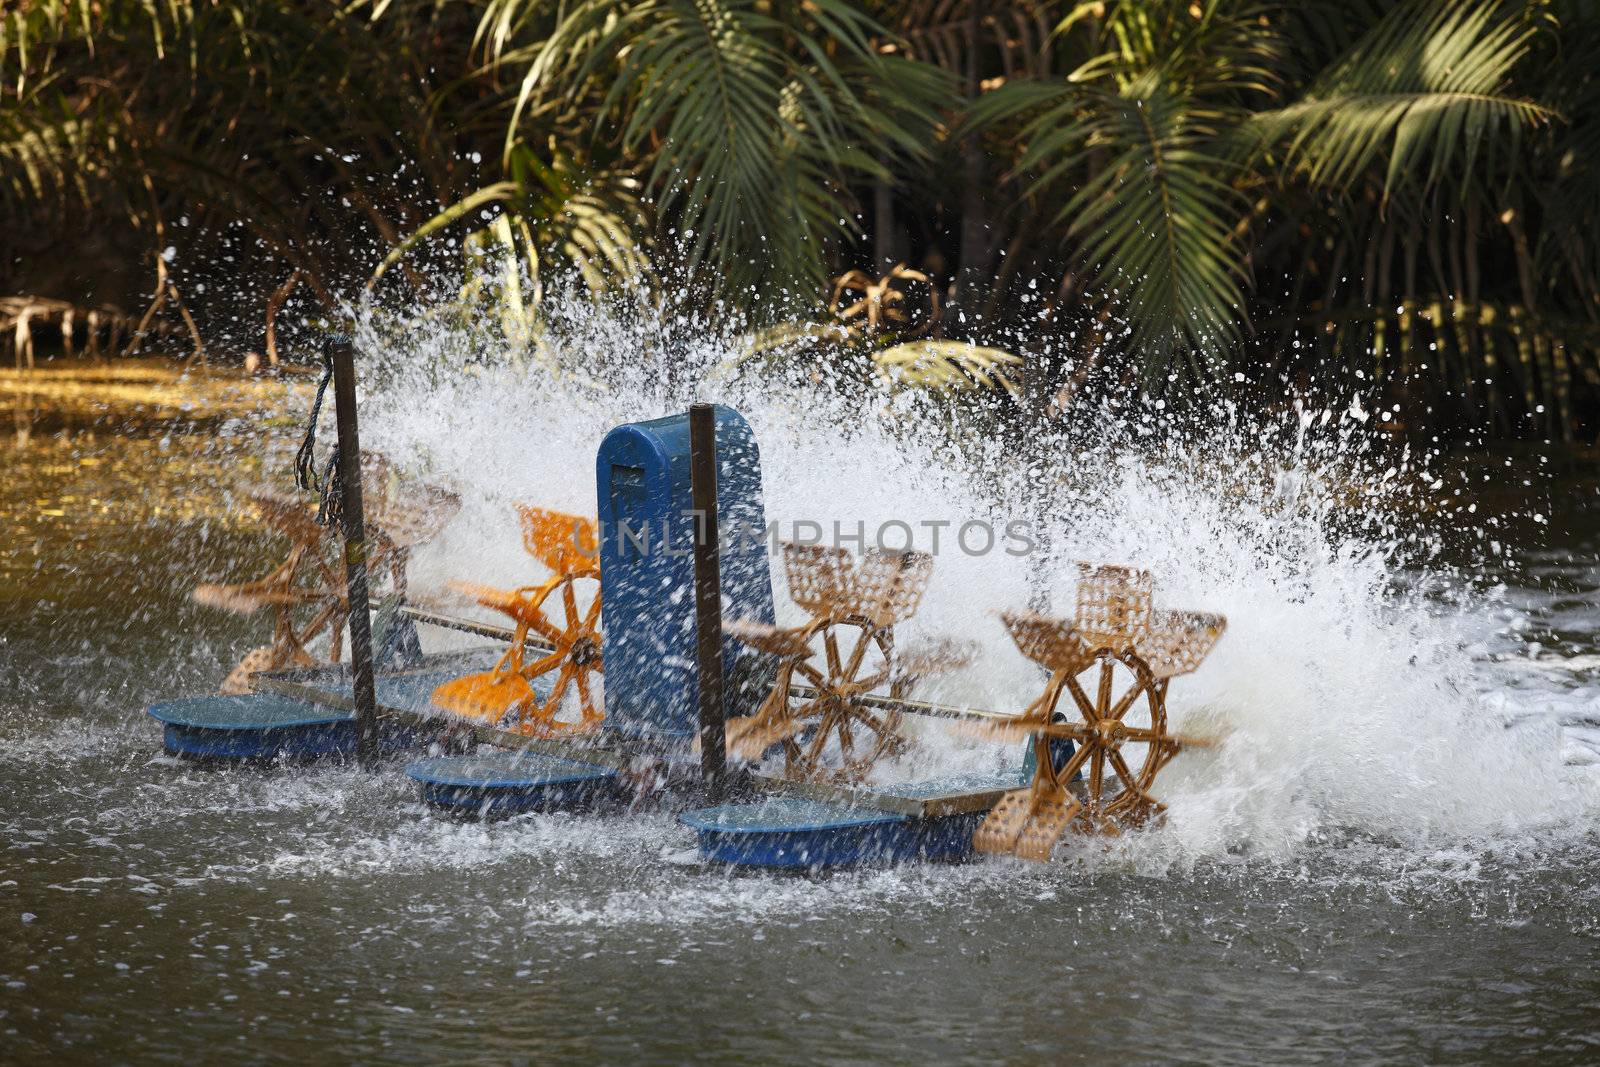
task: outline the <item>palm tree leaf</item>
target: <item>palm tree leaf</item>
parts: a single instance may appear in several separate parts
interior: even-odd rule
[[[1076,259],[1099,275],[1132,330],[1131,347],[1145,355],[1148,369],[1164,368],[1174,350],[1217,354],[1238,337],[1245,273],[1238,256],[1234,231],[1243,212],[1243,201],[1226,179],[1237,169],[1218,133],[1226,116],[1173,91],[1158,70],[1114,91],[1096,85],[1020,83],[999,88],[973,112],[977,123],[1033,111],[1020,136],[1024,146],[1017,169],[1034,174],[1032,191],[1070,190],[1055,219],[1076,246]],[[1089,151],[1105,158],[1097,170],[1085,176],[1082,163]]]
[[[518,187],[514,182],[504,181],[482,188],[452,204],[429,219],[391,249],[375,270],[367,283],[367,289],[372,291],[388,270],[401,261],[409,251],[471,213],[491,203],[502,201],[516,194]]]
[[[872,359],[879,372],[892,384],[917,386],[937,390],[1001,389],[1014,394],[1018,391],[1016,385],[1004,372],[1003,368],[1023,364],[1022,358],[1005,350],[950,340],[923,339],[902,343],[874,352]]]
[[[1343,191],[1387,152],[1388,160],[1383,182],[1386,197],[1403,181],[1429,187],[1458,172],[1469,182],[1480,154],[1495,150],[1514,158],[1523,131],[1552,117],[1552,110],[1509,90],[1512,71],[1527,53],[1535,29],[1513,11],[1495,2],[1464,3],[1431,1],[1399,5],[1313,83],[1300,102],[1255,116],[1251,126],[1266,144],[1283,144],[1284,164],[1314,185]]]
[[[668,240],[692,271],[705,271],[725,290],[766,282],[811,289],[827,278],[821,250],[829,238],[852,230],[851,177],[881,177],[884,164],[857,146],[887,141],[892,155],[925,154],[948,83],[903,60],[880,55],[873,44],[882,29],[850,2],[826,0],[778,6],[751,0],[591,0],[569,6],[545,41],[514,55],[527,63],[518,100],[518,114],[549,93],[576,101],[599,89],[595,129],[629,157],[643,160],[644,186]],[[536,0],[497,0],[489,12],[494,25],[479,31],[488,41],[506,43]]]

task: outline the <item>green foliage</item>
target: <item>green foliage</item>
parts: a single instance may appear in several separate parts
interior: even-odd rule
[[[849,327],[840,322],[822,323],[784,321],[746,335],[725,372],[741,371],[753,364],[771,370],[799,362],[813,367],[819,363],[851,366],[891,392],[907,387],[937,393],[1020,392],[1011,375],[1024,364],[1023,358],[1006,350],[954,340],[903,337],[895,332]]]
[[[473,216],[491,219],[489,225],[467,234],[464,243],[476,272],[490,258],[500,261],[499,268],[526,273],[537,287],[541,278],[541,253],[556,253],[593,291],[648,279],[652,269],[643,235],[645,222],[639,199],[639,182],[626,175],[586,172],[572,158],[557,154],[548,163],[519,145],[512,152],[511,179],[482,187],[444,209],[391,248],[366,285],[371,291],[386,273],[418,247]],[[491,216],[486,206],[499,205],[504,213]]]
[[[1301,99],[1287,107],[1255,116],[1253,121],[1264,139],[1286,142],[1283,163],[1314,185],[1342,192],[1387,157],[1383,180],[1385,195],[1404,182],[1432,186],[1451,176],[1466,184],[1485,172],[1501,172],[1520,150],[1523,131],[1551,118],[1552,110],[1508,90],[1513,72],[1526,57],[1537,28],[1520,13],[1493,4],[1446,3],[1398,6],[1307,88]]]
[[[1019,82],[995,92],[973,109],[973,120],[985,123],[1025,109],[1033,114],[1022,130],[1018,169],[1035,173],[1030,190],[1062,201],[1053,217],[1083,268],[1097,272],[1133,328],[1131,344],[1155,369],[1164,369],[1174,354],[1214,354],[1235,340],[1245,272],[1232,234],[1247,206],[1228,179],[1236,168],[1219,136],[1224,113],[1178,92],[1154,69],[1117,88],[1071,81],[1048,87]]]
[[[387,300],[432,299],[433,266],[466,269],[468,300],[490,303],[508,344],[535,336],[543,288],[554,272],[599,290],[634,281],[737,307],[785,359],[848,361],[862,375],[941,389],[990,384],[1030,397],[1144,389],[1181,396],[1242,382],[1272,394],[1350,368],[1407,424],[1565,437],[1600,433],[1600,5],[1593,0],[982,0],[186,0],[34,0],[0,10],[0,225],[16,230],[130,227],[151,254],[241,226],[265,247],[246,265],[264,298],[288,276],[302,277],[327,305],[367,285]],[[863,336],[821,321],[831,278],[876,277],[897,261],[930,283],[934,305],[954,310],[917,336]],[[998,338],[1029,357],[1020,370],[990,354]]]
[[[160,4],[126,0],[40,0],[0,18],[8,30],[0,46],[0,136],[32,151],[26,167],[15,150],[0,150],[0,175],[14,191],[19,175],[59,173],[76,178],[28,202],[19,197],[0,205],[11,225],[24,225],[31,207],[48,217],[71,199],[80,226],[86,215],[105,225],[118,215],[144,235],[153,254],[176,240],[175,221],[188,216],[191,232],[218,234],[237,226],[260,240],[272,254],[255,280],[269,290],[295,269],[323,298],[369,272],[386,247],[418,223],[471,188],[471,171],[460,155],[477,121],[480,135],[500,126],[440,81],[438,72],[466,61],[450,44],[472,30],[453,9],[429,4],[396,5],[376,23],[359,4],[320,2],[261,4],[238,0],[171,0]]]
[[[1017,391],[1016,385],[1006,374],[1002,368],[1019,366],[1023,361],[1018,355],[993,347],[973,345],[956,341],[922,339],[902,342],[874,352],[871,358],[881,374],[894,385],[906,385],[937,390],[965,391],[977,389]]]
[[[1137,368],[1146,387],[1161,387],[1180,368],[1231,370],[1238,379],[1305,378],[1339,366],[1359,369],[1419,425],[1451,418],[1504,433],[1542,432],[1565,438],[1596,421],[1600,375],[1592,331],[1600,311],[1593,259],[1599,214],[1577,189],[1595,175],[1600,41],[1596,5],[1425,0],[1369,6],[1358,3],[1260,4],[1167,2],[1079,4],[1060,20],[1052,75],[1010,79],[969,106],[967,127],[1000,136],[1010,154],[1009,177],[1029,194],[1019,218],[1053,219],[1050,236],[1071,260],[1073,292],[1059,306],[1087,340],[1084,363]],[[1020,232],[1011,246],[1035,249],[1021,276],[1045,267],[1054,250]]]
[[[946,102],[946,80],[936,69],[878,53],[873,40],[883,29],[852,5],[836,0],[779,5],[748,0],[594,0],[566,5],[552,27],[540,26],[532,15],[548,6],[535,0],[495,0],[480,25],[499,69],[521,70],[520,89],[509,129],[515,137],[531,115],[558,107],[579,115],[597,141],[641,163],[666,246],[680,253],[689,272],[705,272],[720,293],[765,286],[811,292],[826,283],[823,248],[856,232],[851,183],[887,175],[888,160],[925,154],[939,103]],[[537,27],[539,39],[518,45],[528,26]]]

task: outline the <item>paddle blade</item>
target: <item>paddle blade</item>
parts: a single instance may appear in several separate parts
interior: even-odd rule
[[[247,587],[210,583],[204,583],[195,587],[191,598],[198,604],[242,614],[254,613],[271,602],[270,598]]]
[[[275,668],[274,651],[271,646],[262,646],[251,650],[230,673],[219,688],[220,693],[226,695],[245,695],[254,691],[249,680],[253,674]]]
[[[521,599],[515,591],[510,591],[476,583],[454,580],[447,582],[447,587],[453,592],[472,598],[485,607],[515,616]]]
[[[1012,854],[1021,858],[1039,861],[1048,861],[1055,845],[1083,806],[1065,790],[1053,795],[1039,795],[1030,787],[1005,794],[975,832],[973,842],[976,851],[998,854]]]
[[[497,723],[510,711],[524,702],[534,699],[534,693],[526,680],[518,673],[507,671],[491,671],[465,676],[440,685],[432,695],[432,702],[437,706],[456,715]]]
[[[788,718],[775,721],[763,721],[760,716],[748,716],[727,720],[726,735],[729,755],[743,761],[758,761],[770,748],[786,739],[796,736],[807,728],[808,722]]]

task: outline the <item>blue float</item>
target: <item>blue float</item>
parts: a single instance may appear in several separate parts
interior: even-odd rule
[[[898,813],[873,807],[828,803],[794,795],[775,795],[754,802],[729,804],[686,812],[679,820],[696,832],[700,854],[706,859],[735,866],[785,870],[810,870],[912,861],[959,861],[971,856],[973,833],[988,811],[988,804],[973,804],[974,810],[932,815]],[[1000,776],[964,776],[872,787],[875,796],[913,802],[937,797],[947,803],[961,797],[986,797],[1027,784],[1025,778],[1014,773]]]
[[[691,496],[689,422],[687,414],[618,426],[604,438],[596,458],[602,594],[605,602],[604,645],[607,728],[629,736],[686,746],[697,730],[696,624],[693,597],[693,550],[696,528]],[[758,447],[747,422],[731,408],[715,407],[718,509],[721,529],[721,573],[725,618],[771,622],[774,618]],[[743,682],[758,670],[761,655],[728,636],[722,644],[727,714],[749,714],[763,695]]]
[[[784,870],[819,869],[911,861],[956,861],[970,855],[973,832],[986,812],[966,813],[935,818],[922,818],[862,808],[831,805],[795,797],[775,796],[751,803],[728,805],[683,814],[681,821],[696,832],[700,854],[709,860],[730,865]]]
[[[617,796],[618,770],[531,751],[508,751],[475,756],[437,757],[414,762],[404,769],[407,776],[421,785],[423,800],[436,808],[479,817],[501,817],[536,811],[568,810],[591,805]]]
[[[270,693],[241,695],[213,695],[167,701],[150,706],[146,712],[164,726],[164,748],[170,754],[195,759],[246,760],[302,759],[356,755],[357,733],[354,713]],[[380,748],[394,752],[415,743],[414,730],[387,725],[380,728]]]
[[[249,761],[355,755],[356,750],[353,687],[348,664],[329,664],[257,676],[264,687],[287,681],[292,692],[267,691],[243,695],[207,695],[162,702],[148,707],[147,714],[163,724],[166,752],[196,759]],[[382,671],[375,675],[376,703],[380,709],[421,716],[431,714],[431,694],[438,685],[466,669],[494,663],[499,648],[477,648],[427,658],[415,669]],[[391,721],[380,721],[380,752],[391,753],[413,748],[436,732]]]

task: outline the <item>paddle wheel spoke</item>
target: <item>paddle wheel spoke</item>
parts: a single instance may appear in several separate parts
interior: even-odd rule
[[[1094,706],[1075,677],[1069,676],[1065,680],[1065,687],[1072,697],[1080,713],[1086,722],[1092,723],[1099,719]]]
[[[1124,792],[1131,792],[1143,794],[1143,787],[1141,783],[1131,770],[1118,749],[1110,749],[1107,753],[1107,757],[1114,771],[1124,784]]]
[[[1055,738],[1062,738],[1074,741],[1085,742],[1097,735],[1092,728],[1082,723],[1064,722],[1045,722],[1036,726],[1032,732],[1044,737]]]
[[[887,668],[866,678],[853,683],[852,688],[857,694],[868,693],[882,685],[888,680],[890,672]]]
[[[839,713],[836,700],[831,697],[824,701],[820,719],[805,756],[805,761],[808,770],[815,770],[819,760],[825,749],[830,736],[839,718]]]
[[[576,628],[579,624],[579,612],[575,592],[572,583],[563,583],[562,588],[562,602],[565,615],[566,627],[570,631]]]
[[[834,699],[829,695],[825,694],[820,696],[810,699],[791,709],[787,717],[794,720],[801,721],[822,715],[826,710],[827,705]]]
[[[851,717],[847,707],[839,717],[837,728],[837,732],[842,759],[849,765],[854,745],[853,735],[850,724]]]
[[[553,645],[558,645],[562,642],[563,632],[555,627],[543,614],[542,605],[533,607],[527,612],[525,621],[529,627]]]
[[[830,679],[844,679],[846,676],[843,671],[836,639],[832,627],[823,630],[827,669]]]
[[[1142,681],[1136,681],[1111,710],[1107,717],[1120,722],[1133,705],[1139,695],[1145,691],[1145,687]]]
[[[567,687],[577,670],[577,666],[568,660],[562,664],[549,696],[545,702],[543,709],[544,713],[543,717],[547,722],[553,719],[558,711]]]
[[[827,678],[822,672],[808,662],[802,660],[793,664],[792,669],[803,677],[815,687],[820,688],[825,687],[827,683]]]
[[[885,737],[891,733],[887,719],[887,715],[882,719],[877,718],[869,708],[856,704],[851,704],[851,711],[854,717],[879,737]]]
[[[1057,785],[1063,786],[1071,781],[1080,771],[1084,762],[1088,759],[1092,750],[1090,745],[1085,744],[1078,747],[1073,754],[1059,772],[1050,767],[1050,761],[1046,758],[1039,766],[1049,768],[1040,776],[1045,780]]]
[[[561,650],[556,650],[536,661],[532,664],[521,668],[518,672],[531,678],[540,676],[555,668],[562,663],[566,656],[565,652]]]
[[[589,670],[579,670],[576,679],[576,685],[579,693],[581,713],[584,720],[591,720],[598,718],[600,714],[594,702],[589,683]]]
[[[847,679],[854,679],[860,669],[871,639],[870,631],[862,630],[858,636],[853,648],[847,665],[842,672],[842,676]],[[887,677],[887,670],[883,674]]]

